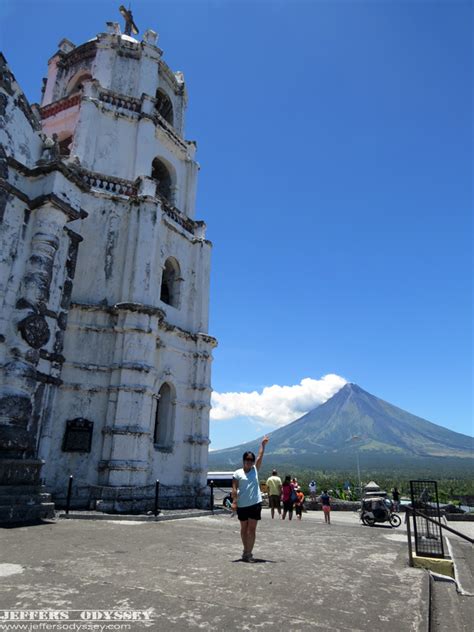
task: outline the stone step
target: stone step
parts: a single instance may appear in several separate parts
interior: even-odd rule
[[[40,493],[38,494],[29,494],[13,495],[10,497],[4,496],[0,497],[0,506],[5,506],[30,505],[40,504],[44,502],[47,503],[52,503],[51,495],[47,493]]]
[[[471,632],[474,613],[474,605],[471,598],[460,595],[456,588],[456,584],[452,581],[444,581],[442,578],[430,577],[431,585],[430,614],[430,632],[449,632],[454,630],[457,632]]]
[[[42,503],[41,504],[41,518],[44,519],[54,519],[55,517],[55,507],[54,503],[50,502],[44,502]]]
[[[32,505],[0,505],[0,523],[5,524],[13,524],[20,523],[37,522],[43,519],[51,519],[55,517],[54,507],[54,503],[40,503]]]
[[[44,491],[44,487],[40,485],[0,485],[0,504],[2,497],[7,496],[9,497],[17,495],[31,495],[38,494]]]
[[[43,461],[36,459],[0,459],[0,480],[8,482],[11,486],[24,485],[38,485],[40,482],[40,473]]]

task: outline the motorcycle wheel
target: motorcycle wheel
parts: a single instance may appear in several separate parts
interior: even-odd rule
[[[401,525],[401,518],[396,514],[392,514],[390,517],[390,523],[392,527],[397,527]]]
[[[362,522],[366,525],[372,527],[373,527],[375,523],[375,519],[369,516],[365,516],[362,518]]]

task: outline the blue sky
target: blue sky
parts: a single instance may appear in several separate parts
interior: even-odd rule
[[[158,31],[168,65],[184,72],[189,93],[186,137],[197,140],[200,172],[197,217],[206,221],[213,248],[210,333],[219,339],[213,365],[213,387],[218,394],[236,393],[223,399],[233,417],[211,420],[212,449],[225,447],[251,439],[305,412],[343,382],[335,378],[320,379],[328,374],[339,376],[414,414],[467,435],[472,433],[472,3],[465,1],[331,1],[135,0],[131,9],[142,34],[149,27]],[[121,21],[116,2],[0,0],[1,48],[29,99],[37,102],[48,59],[63,36],[78,44],[104,30],[106,20]]]

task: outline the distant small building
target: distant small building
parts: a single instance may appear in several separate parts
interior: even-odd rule
[[[49,61],[41,106],[30,106],[2,56],[2,81],[0,88],[0,313],[0,485],[26,485],[24,508],[12,497],[0,507],[0,520],[48,514],[39,497],[41,480],[57,500],[63,503],[69,474],[74,474],[73,504],[113,511],[145,510],[153,494],[155,479],[160,479],[162,505],[193,506],[205,503],[209,436],[210,372],[215,339],[208,334],[209,277],[211,245],[205,236],[205,224],[195,219],[196,180],[199,167],[195,159],[196,143],[183,138],[187,95],[183,74],[167,67],[153,31],[146,31],[141,41],[121,33],[118,23],[107,23],[107,31],[78,46],[64,39]]]
[[[381,489],[379,485],[375,481],[371,481],[363,487],[363,498],[378,497],[387,497],[387,492]]]

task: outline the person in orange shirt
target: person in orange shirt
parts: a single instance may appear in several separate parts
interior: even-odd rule
[[[300,487],[296,491],[296,493],[297,499],[295,503],[295,511],[297,519],[301,520],[302,518],[303,505],[304,503],[305,497]]]

